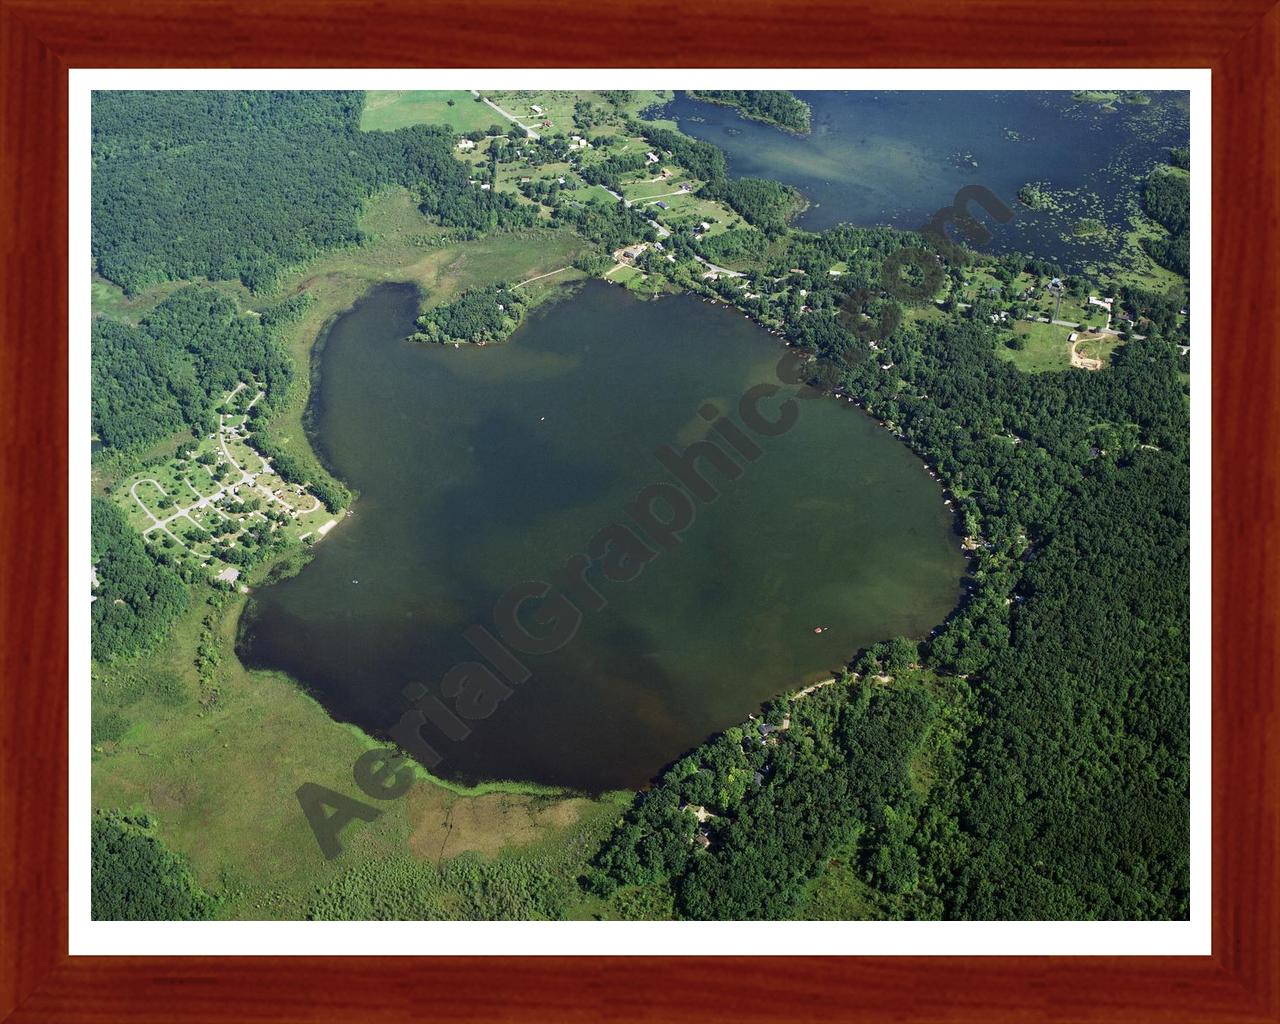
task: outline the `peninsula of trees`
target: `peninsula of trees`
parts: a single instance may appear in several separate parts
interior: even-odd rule
[[[506,286],[494,286],[468,290],[452,302],[436,307],[417,319],[418,333],[412,336],[412,340],[442,343],[484,343],[503,340],[513,332],[523,320],[525,305],[518,292]]]
[[[691,90],[687,93],[691,98],[735,108],[745,117],[801,134],[811,131],[811,107],[788,90]]]

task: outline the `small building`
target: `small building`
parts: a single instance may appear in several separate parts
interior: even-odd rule
[[[530,108],[533,113],[537,115],[543,115],[543,110],[540,105],[533,104]]]
[[[668,203],[664,201],[660,200],[655,204],[660,208],[664,210],[669,209]]]
[[[457,144],[457,148],[461,151],[469,151],[475,149],[476,143],[470,139],[462,138]]]
[[[646,153],[646,163],[649,164],[657,163],[659,161],[659,157],[654,153],[650,151]]]

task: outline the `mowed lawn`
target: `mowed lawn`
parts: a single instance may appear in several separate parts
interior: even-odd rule
[[[1010,349],[1005,342],[1009,337],[1001,333],[996,352],[1002,357],[1012,361],[1017,368],[1025,372],[1046,372],[1067,369],[1071,367],[1069,336],[1071,332],[1068,328],[1044,323],[1020,321],[1013,325],[1013,333],[1025,338],[1025,348],[1021,350]]]
[[[366,131],[387,131],[418,124],[443,124],[460,133],[483,130],[494,124],[508,125],[504,118],[466,90],[458,91],[372,91],[368,93],[360,127]]]

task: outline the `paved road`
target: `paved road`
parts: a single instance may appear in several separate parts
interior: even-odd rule
[[[482,96],[477,90],[471,90],[473,96],[481,98],[484,103],[508,120],[523,129],[529,137],[535,140],[539,140],[540,136],[535,130],[522,123],[517,118],[500,107],[487,98]]]
[[[602,184],[597,185],[617,200],[623,202],[625,207],[630,207],[632,204],[630,200],[625,199],[625,197]]]
[[[696,260],[708,267],[711,271],[728,277],[741,278],[747,276],[743,273],[734,271],[713,264],[707,260],[700,256],[695,256]]]
[[[184,516],[195,526],[200,526],[190,513],[202,509],[214,506],[223,494],[235,487],[248,485],[258,491],[269,501],[274,501],[296,515],[310,514],[320,508],[321,503],[315,495],[309,495],[314,503],[309,510],[294,506],[273,494],[265,487],[256,484],[256,476],[248,471],[233,458],[226,444],[226,415],[219,414],[218,436],[219,444],[226,460],[241,476],[239,480],[220,487],[216,493],[203,497],[190,484],[186,484],[193,492],[198,500],[164,518],[159,518],[149,509],[135,491],[141,482],[150,482],[164,497],[170,497],[157,480],[150,478],[141,479],[135,482],[130,489],[131,496],[153,523],[142,532],[144,536],[157,528],[167,534],[185,548],[185,543],[168,528],[170,523]],[[246,386],[241,382],[224,398],[224,403],[229,401]],[[262,466],[260,473],[267,474],[272,472],[269,462],[259,456]],[[259,391],[248,405],[246,411],[264,397],[264,392]],[[266,518],[260,513],[254,513],[260,518]]]

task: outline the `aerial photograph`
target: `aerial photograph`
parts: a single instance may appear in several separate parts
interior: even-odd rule
[[[460,90],[452,91],[94,91],[91,108],[91,565],[72,565],[73,589],[91,608],[91,913],[95,920],[484,921],[1187,921],[1190,915],[1191,95],[1172,91]]]

